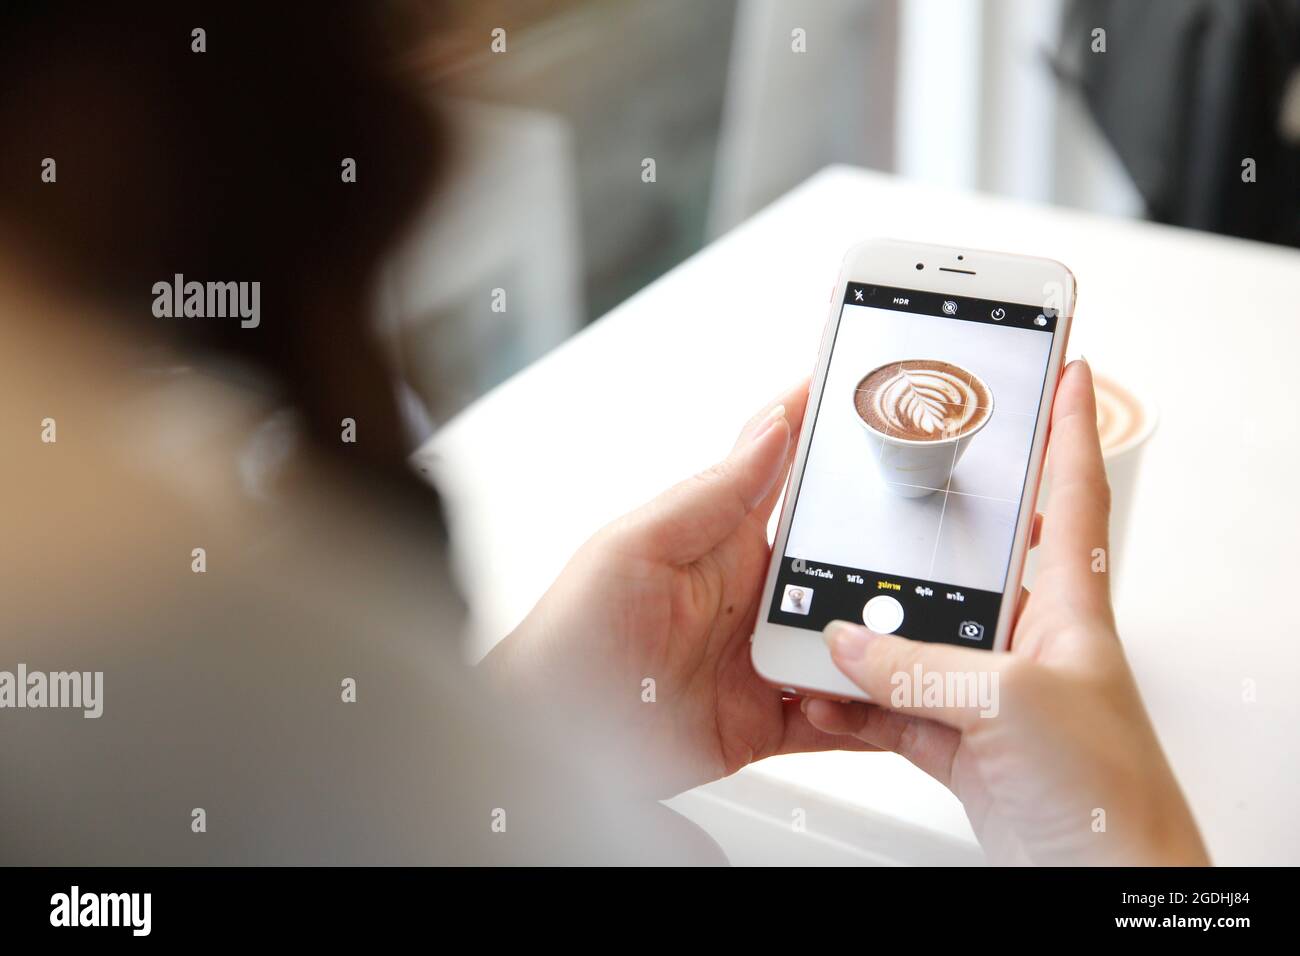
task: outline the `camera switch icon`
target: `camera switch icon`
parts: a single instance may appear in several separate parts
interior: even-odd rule
[[[974,621],[963,621],[959,626],[958,633],[961,638],[972,641],[978,641],[982,640],[985,630],[983,625]]]

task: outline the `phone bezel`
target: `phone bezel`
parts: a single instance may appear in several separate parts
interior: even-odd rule
[[[989,251],[882,239],[858,243],[846,254],[832,293],[793,466],[787,483],[751,646],[751,657],[758,674],[771,683],[805,694],[864,700],[869,698],[834,666],[819,632],[766,621],[812,436],[811,429],[821,398],[848,282],[873,284],[1017,303],[1042,302],[1049,283],[1058,283],[1062,291],[1061,306],[1049,360],[1013,542],[1006,587],[1000,607],[993,650],[1004,650],[1008,644],[1030,537],[1050,425],[1050,412],[1068,343],[1076,295],[1075,277],[1065,265],[1050,259]],[[941,273],[940,266],[965,271]]]

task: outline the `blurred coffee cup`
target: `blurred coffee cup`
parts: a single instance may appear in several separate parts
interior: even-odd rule
[[[1111,490],[1110,553],[1107,557],[1109,571],[1115,583],[1114,574],[1129,531],[1132,508],[1144,448],[1156,429],[1159,411],[1151,398],[1104,375],[1094,374],[1099,434],[1107,477]],[[1051,507],[1051,458],[1049,449],[1037,506],[1050,523]],[[1026,583],[1030,580],[1036,568],[1036,555],[1031,551],[1026,564]]]

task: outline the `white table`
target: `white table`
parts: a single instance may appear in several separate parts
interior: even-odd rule
[[[1300,462],[1296,359],[1300,352],[1300,251],[921,186],[863,170],[832,166],[662,278],[456,417],[425,447],[450,508],[462,583],[472,608],[475,655],[519,622],[578,545],[601,524],[724,454],[747,417],[813,365],[831,283],[847,246],[875,235],[1046,255],[1069,264],[1081,286],[1071,351],[1087,355],[1095,368],[1155,392],[1162,407],[1160,428],[1145,454],[1124,562],[1118,611],[1123,638],[1153,719],[1218,863],[1300,864],[1300,564],[1296,551],[1300,504],[1285,488]],[[980,860],[961,807],[944,789],[894,755],[836,754],[772,759],[679,799],[677,805],[713,831],[737,862]],[[805,810],[806,833],[791,828],[795,808]]]

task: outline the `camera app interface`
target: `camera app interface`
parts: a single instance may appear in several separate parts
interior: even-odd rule
[[[852,283],[848,285],[768,618],[769,622],[818,630],[834,619],[861,621],[877,631],[918,639],[990,648],[993,643],[1056,325],[1055,311],[1035,306]]]

